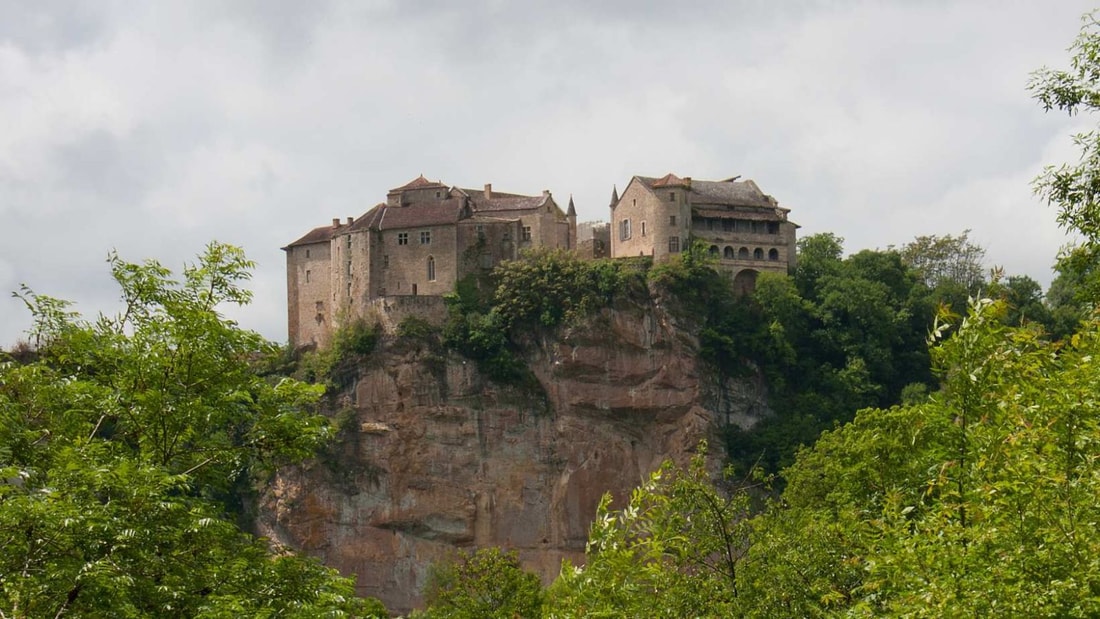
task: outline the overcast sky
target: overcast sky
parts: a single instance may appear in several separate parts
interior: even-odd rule
[[[112,248],[133,262],[153,257],[176,270],[214,239],[239,245],[259,264],[252,282],[255,303],[231,316],[275,341],[286,341],[284,257],[280,247],[335,217],[357,216],[418,174],[453,185],[534,194],[548,188],[563,205],[572,193],[581,220],[606,219],[613,184],[622,189],[633,175],[751,178],[788,208],[802,235],[829,231],[845,238],[847,252],[903,244],[917,235],[971,233],[993,263],[1048,284],[1052,260],[1065,240],[1052,211],[1031,194],[1030,182],[1045,165],[1077,158],[1069,136],[1094,120],[1044,113],[1025,91],[1029,73],[1042,66],[1064,67],[1087,3],[1075,1],[899,2],[666,2],[348,1],[72,2],[0,0],[0,304],[0,347],[14,343],[31,322],[20,302],[5,295],[25,283],[42,294],[73,300],[86,317],[116,310],[118,293],[103,261]]]

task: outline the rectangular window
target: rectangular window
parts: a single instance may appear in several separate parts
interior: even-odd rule
[[[531,234],[531,226],[523,226],[522,231],[522,237],[521,237],[523,241],[530,241],[532,237]]]
[[[670,192],[669,195],[669,199],[670,201],[675,202],[676,196],[675,197],[675,192]]]
[[[768,234],[779,234],[779,222],[768,222]]]
[[[352,274],[352,263],[353,262],[349,261],[345,264],[347,264],[347,273],[350,277]]]
[[[305,256],[307,259],[310,258],[310,251],[311,250],[307,249],[305,251]]]
[[[673,236],[669,238],[668,245],[668,249],[669,253],[680,253],[680,240],[678,236]]]
[[[420,231],[420,244],[425,245],[431,243],[431,231]]]
[[[352,283],[348,281],[347,286],[347,296],[350,297],[352,296]]]
[[[509,230],[505,230],[502,234],[502,241],[510,241],[510,232]]]
[[[311,273],[308,269],[305,273],[305,283],[309,283],[311,279]]]
[[[408,245],[408,232],[402,232],[397,234],[397,241],[398,245]]]
[[[629,219],[625,219],[620,222],[620,240],[629,240],[631,237],[631,227]]]
[[[670,215],[669,218],[669,225],[671,226],[675,226],[676,224],[676,215]]]
[[[351,248],[352,244],[352,238],[350,234],[346,236],[346,244],[349,249]]]
[[[646,236],[646,221],[642,221],[641,224],[641,236],[644,237]]]
[[[383,261],[382,265],[383,269],[387,269],[389,266],[389,256],[387,255],[383,255]]]

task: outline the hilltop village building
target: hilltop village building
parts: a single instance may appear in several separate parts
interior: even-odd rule
[[[456,282],[468,274],[490,269],[503,260],[516,259],[521,250],[536,247],[575,249],[577,237],[576,213],[572,198],[564,212],[547,190],[535,196],[496,192],[489,183],[481,190],[453,187],[421,177],[389,191],[385,201],[357,218],[333,219],[330,226],[318,227],[286,246],[289,338],[292,345],[326,345],[339,319],[364,315],[371,305],[384,311],[399,307],[428,309],[441,307],[441,296],[454,290]]]
[[[611,202],[610,253],[612,257],[651,256],[658,261],[685,250],[691,239],[700,240],[707,244],[710,253],[718,259],[719,268],[729,276],[736,291],[743,294],[753,291],[758,273],[768,271],[786,273],[794,264],[797,225],[788,220],[789,209],[780,207],[775,198],[762,192],[755,182],[734,177],[720,181],[703,181],[669,174],[660,178],[633,176],[621,195],[614,189]]]

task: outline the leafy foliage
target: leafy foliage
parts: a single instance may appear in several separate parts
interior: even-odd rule
[[[601,308],[611,306],[620,295],[642,294],[644,290],[644,266],[632,261],[605,260],[587,261],[568,251],[540,249],[526,253],[518,260],[504,262],[496,267],[489,278],[476,275],[468,276],[457,283],[455,292],[446,296],[449,317],[443,331],[444,343],[477,362],[494,379],[513,382],[527,379],[529,372],[515,353],[516,341],[529,336],[532,331],[576,323]]]
[[[354,597],[351,583],[313,561],[287,554],[277,555],[236,527],[231,515],[241,493],[274,468],[309,457],[329,434],[323,417],[310,412],[322,390],[290,379],[267,381],[251,370],[248,359],[276,348],[254,333],[242,330],[217,312],[222,303],[246,303],[251,295],[237,285],[248,278],[251,264],[237,248],[212,243],[196,264],[185,267],[181,282],[157,262],[126,263],[113,254],[108,261],[122,292],[123,312],[89,323],[70,311],[64,302],[24,290],[20,296],[32,312],[38,356],[32,363],[0,363],[0,547],[0,611],[6,616],[306,616],[355,614],[366,608]]]
[[[432,565],[424,595],[428,609],[417,616],[427,619],[533,619],[541,616],[544,594],[537,576],[521,569],[515,552],[506,553],[497,548],[486,548],[453,561]]]
[[[749,531],[746,518],[750,507],[749,495],[743,490],[726,497],[712,485],[705,463],[705,443],[686,470],[679,470],[667,461],[633,492],[628,505],[619,511],[610,509],[611,496],[605,494],[591,529],[585,566],[576,567],[564,562],[561,574],[550,590],[550,617],[669,617],[732,616],[737,606],[739,567],[745,552]]]
[[[334,331],[330,346],[306,352],[300,362],[296,375],[303,380],[322,383],[330,387],[343,387],[353,381],[361,360],[375,349],[379,340],[381,327],[362,317],[341,320],[341,326]]]

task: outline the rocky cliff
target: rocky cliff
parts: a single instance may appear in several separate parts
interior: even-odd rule
[[[428,566],[461,550],[493,545],[516,551],[524,564],[548,582],[557,574],[562,558],[581,561],[590,522],[605,491],[622,498],[667,457],[684,463],[702,438],[719,447],[717,432],[724,423],[750,424],[767,409],[761,384],[753,379],[721,380],[698,359],[696,338],[658,304],[652,303],[604,311],[583,326],[531,338],[525,347],[526,360],[539,385],[505,386],[484,379],[474,363],[424,342],[390,339],[361,366],[354,384],[336,398],[335,412],[344,427],[338,447],[308,466],[282,470],[261,500],[259,533],[320,558],[323,562],[357,578],[359,593],[379,598],[393,611],[403,612],[418,605]]]

